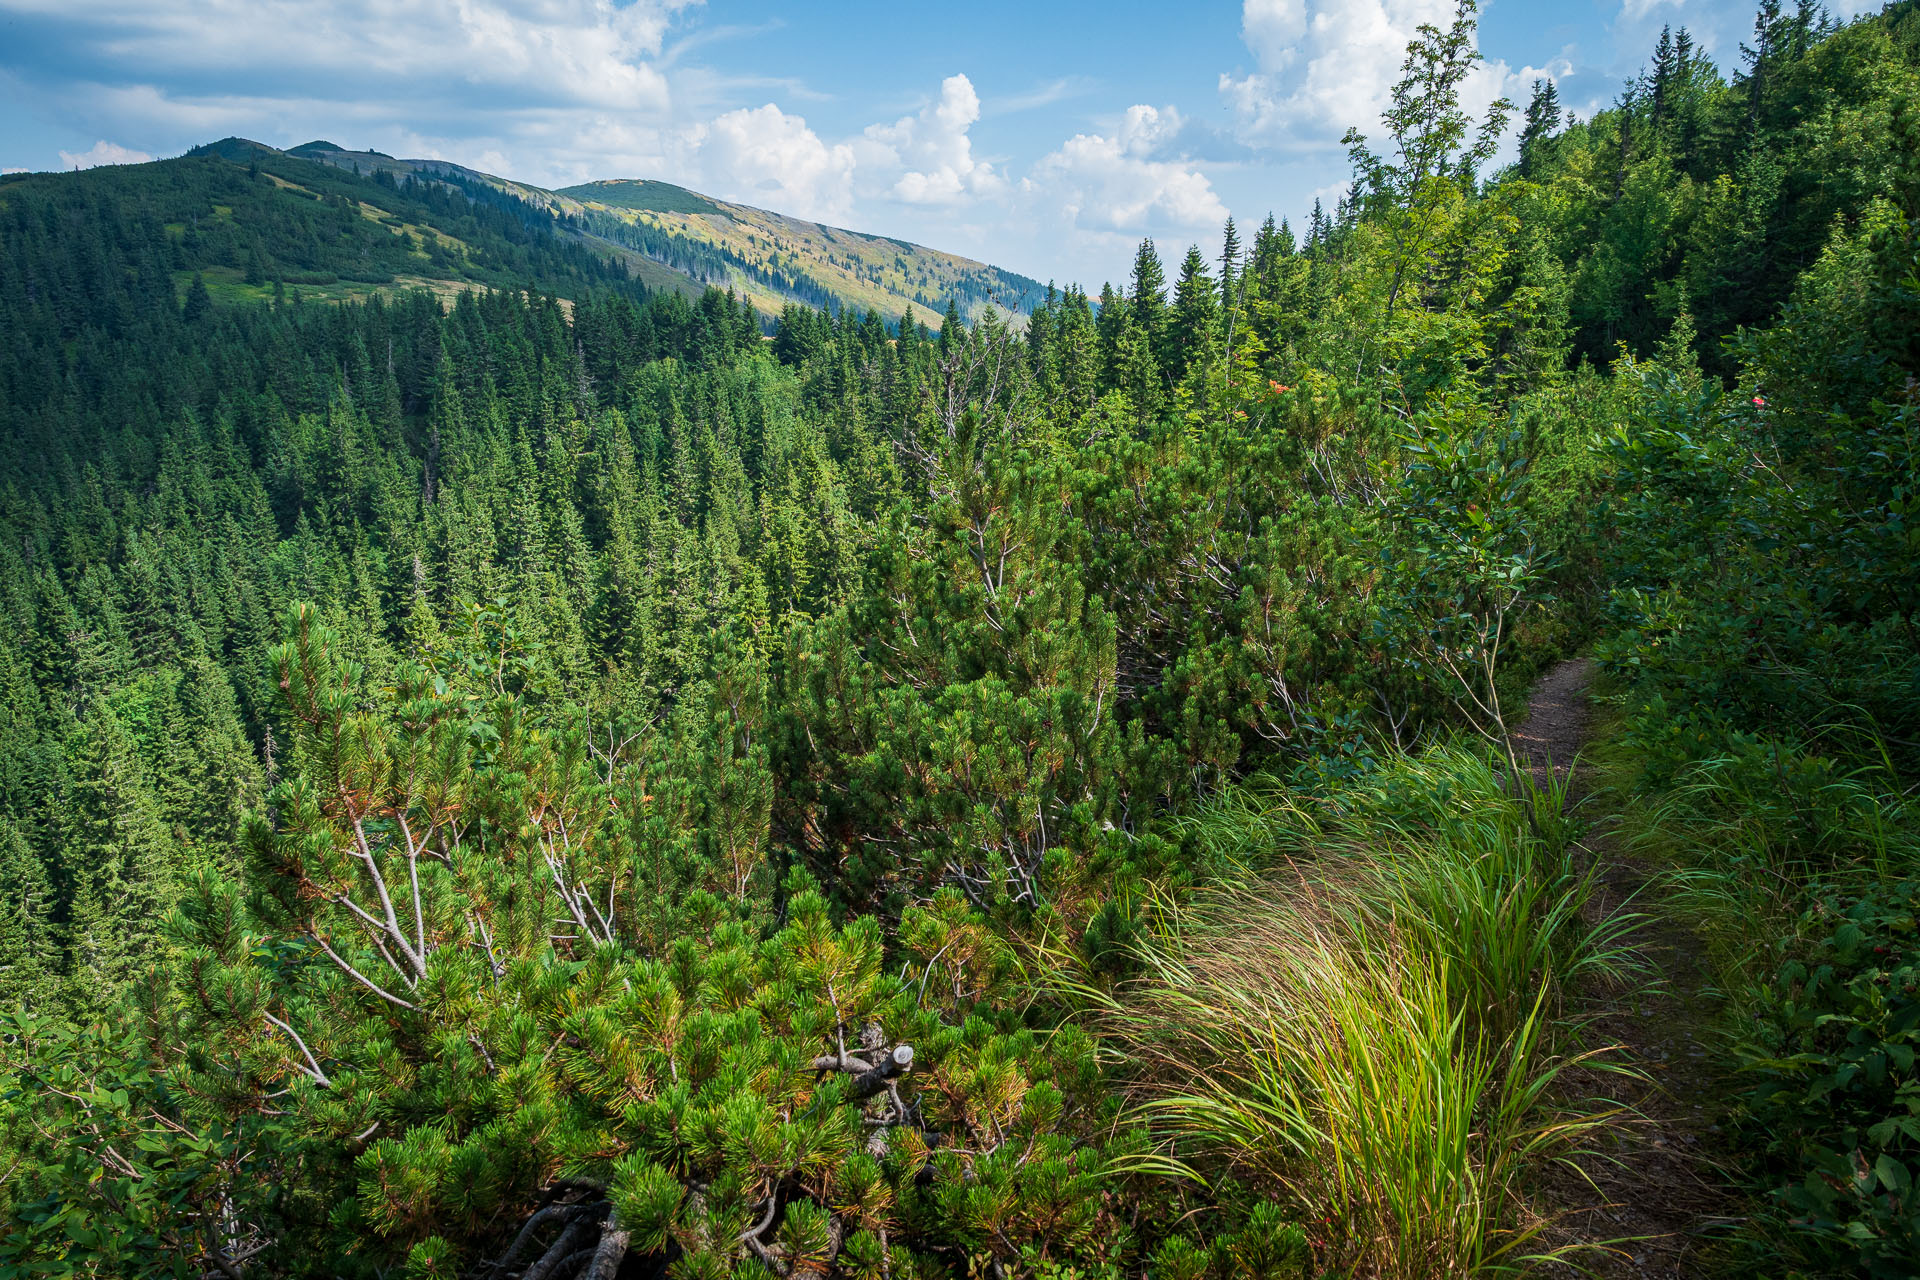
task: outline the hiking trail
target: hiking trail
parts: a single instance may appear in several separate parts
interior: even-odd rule
[[[1548,1234],[1552,1244],[1601,1243],[1605,1251],[1581,1250],[1570,1261],[1598,1277],[1649,1280],[1690,1280],[1705,1273],[1700,1253],[1737,1221],[1738,1205],[1718,1165],[1725,1080],[1707,1039],[1719,1002],[1699,958],[1702,944],[1690,928],[1664,908],[1656,875],[1602,822],[1580,844],[1596,870],[1596,886],[1585,915],[1595,926],[1632,914],[1644,917],[1630,941],[1645,970],[1628,978],[1625,988],[1582,993],[1583,1001],[1602,1014],[1589,1026],[1588,1043],[1617,1046],[1611,1058],[1644,1077],[1577,1067],[1566,1079],[1577,1090],[1616,1100],[1632,1118],[1601,1133],[1596,1151],[1578,1162],[1592,1186],[1568,1169],[1558,1174],[1541,1199],[1572,1207]],[[1566,775],[1591,735],[1589,659],[1562,660],[1537,681],[1530,694],[1526,721],[1511,735],[1517,753],[1541,782]],[[1573,803],[1581,801],[1581,778],[1575,773]]]

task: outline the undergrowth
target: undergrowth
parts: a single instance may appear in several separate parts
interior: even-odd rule
[[[1600,1106],[1572,1112],[1555,1100],[1555,1084],[1575,1062],[1604,1063],[1605,1054],[1581,1051],[1568,995],[1577,987],[1620,974],[1629,964],[1622,922],[1594,929],[1580,915],[1593,883],[1574,858],[1576,827],[1563,786],[1517,799],[1503,791],[1501,770],[1489,756],[1457,746],[1399,759],[1318,800],[1276,787],[1241,789],[1192,818],[1186,835],[1209,861],[1235,870],[1191,903],[1160,902],[1142,951],[1146,973],[1107,1002],[1106,1026],[1135,1062],[1140,1109],[1161,1140],[1161,1166],[1204,1182],[1251,1179],[1310,1224],[1317,1264],[1334,1271],[1391,1277],[1512,1273],[1539,1255],[1545,1222],[1528,1200],[1546,1165],[1570,1158],[1610,1115]]]
[[[1699,708],[1675,713],[1658,696],[1615,699],[1631,706],[1606,753],[1624,809],[1625,836],[1643,855],[1667,868],[1666,908],[1691,926],[1705,943],[1707,969],[1726,1000],[1719,1035],[1735,1084],[1731,1100],[1732,1139],[1760,1205],[1741,1233],[1742,1255],[1771,1274],[1909,1276],[1920,1253],[1920,1206],[1912,1192],[1920,1170],[1920,955],[1914,946],[1920,889],[1920,818],[1885,749],[1842,752],[1832,739],[1746,732]]]

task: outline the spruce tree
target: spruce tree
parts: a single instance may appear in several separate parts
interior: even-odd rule
[[[1234,219],[1229,215],[1224,227],[1222,252],[1220,259],[1220,292],[1223,310],[1230,310],[1238,303],[1237,292],[1242,250]]]
[[[158,929],[162,914],[172,905],[176,889],[176,859],[132,740],[111,707],[96,698],[85,709],[68,748],[71,788],[59,820],[60,874],[71,900],[66,928],[68,997],[81,1008],[104,1008],[127,982],[160,959]]]
[[[197,324],[204,319],[211,309],[211,300],[200,271],[196,271],[192,277],[183,303],[182,320],[189,325]]]
[[[1165,275],[1157,250],[1151,238],[1143,239],[1136,252],[1127,302],[1133,323],[1139,328],[1158,368],[1163,383],[1177,376],[1174,348],[1171,341]]]
[[[1182,378],[1207,355],[1213,344],[1219,322],[1220,306],[1214,282],[1208,273],[1206,260],[1196,244],[1190,247],[1183,260],[1176,288],[1170,327],[1170,340],[1174,355],[1174,372]]]
[[[1539,177],[1548,145],[1561,126],[1561,111],[1555,82],[1551,79],[1537,79],[1533,82],[1532,94],[1525,112],[1524,123],[1518,145],[1520,174],[1528,179]]]
[[[1654,54],[1651,67],[1645,78],[1650,123],[1656,134],[1660,134],[1668,122],[1680,71],[1677,49],[1670,26],[1663,26]],[[1529,107],[1529,124],[1533,110]]]
[[[57,970],[57,957],[53,942],[53,893],[47,871],[13,820],[0,815],[0,1008],[23,1002],[30,1008],[42,1004],[49,994],[49,986]]]
[[[960,342],[964,339],[966,330],[957,305],[957,299],[950,299],[939,331],[939,352],[943,360],[952,356],[958,349]]]

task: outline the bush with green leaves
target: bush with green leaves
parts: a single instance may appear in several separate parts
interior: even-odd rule
[[[59,1016],[20,1008],[0,1013],[0,1158],[6,1170],[0,1200],[9,1227],[0,1234],[0,1278],[66,1275],[145,1279],[199,1275],[198,1260],[217,1269],[243,1267],[273,1247],[285,1209],[280,1200],[287,1182],[299,1177],[299,1159],[277,1117],[267,1112],[217,1117],[155,1058],[152,1010],[122,1009],[118,1018],[78,1026]]]
[[[1778,1214],[1769,1240],[1807,1273],[1894,1277],[1910,1275],[1920,1252],[1920,1203],[1914,1183],[1920,1172],[1920,1022],[1920,882],[1905,880],[1883,886],[1821,892],[1800,924],[1804,941],[1794,945],[1756,1001],[1757,1024],[1739,1054],[1750,1083],[1741,1092],[1742,1120],[1763,1156],[1762,1170]]]

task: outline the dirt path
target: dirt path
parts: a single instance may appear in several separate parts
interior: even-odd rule
[[[1718,1005],[1697,959],[1700,943],[1690,930],[1663,911],[1650,872],[1599,825],[1583,844],[1597,865],[1597,888],[1587,913],[1596,925],[1635,912],[1646,917],[1634,941],[1647,975],[1633,980],[1627,990],[1592,993],[1597,1007],[1614,1010],[1591,1025],[1590,1043],[1619,1045],[1616,1060],[1644,1074],[1643,1079],[1585,1070],[1568,1083],[1595,1096],[1614,1098],[1640,1120],[1617,1127],[1581,1165],[1592,1187],[1569,1171],[1542,1189],[1544,1202],[1583,1207],[1562,1219],[1552,1233],[1554,1243],[1617,1241],[1605,1253],[1583,1252],[1578,1263],[1598,1276],[1675,1280],[1705,1275],[1704,1255],[1739,1212],[1718,1170],[1720,1099],[1727,1094],[1706,1038]],[[1529,699],[1527,721],[1513,736],[1516,748],[1540,778],[1565,773],[1588,740],[1590,662],[1582,659],[1560,662],[1537,683]]]

